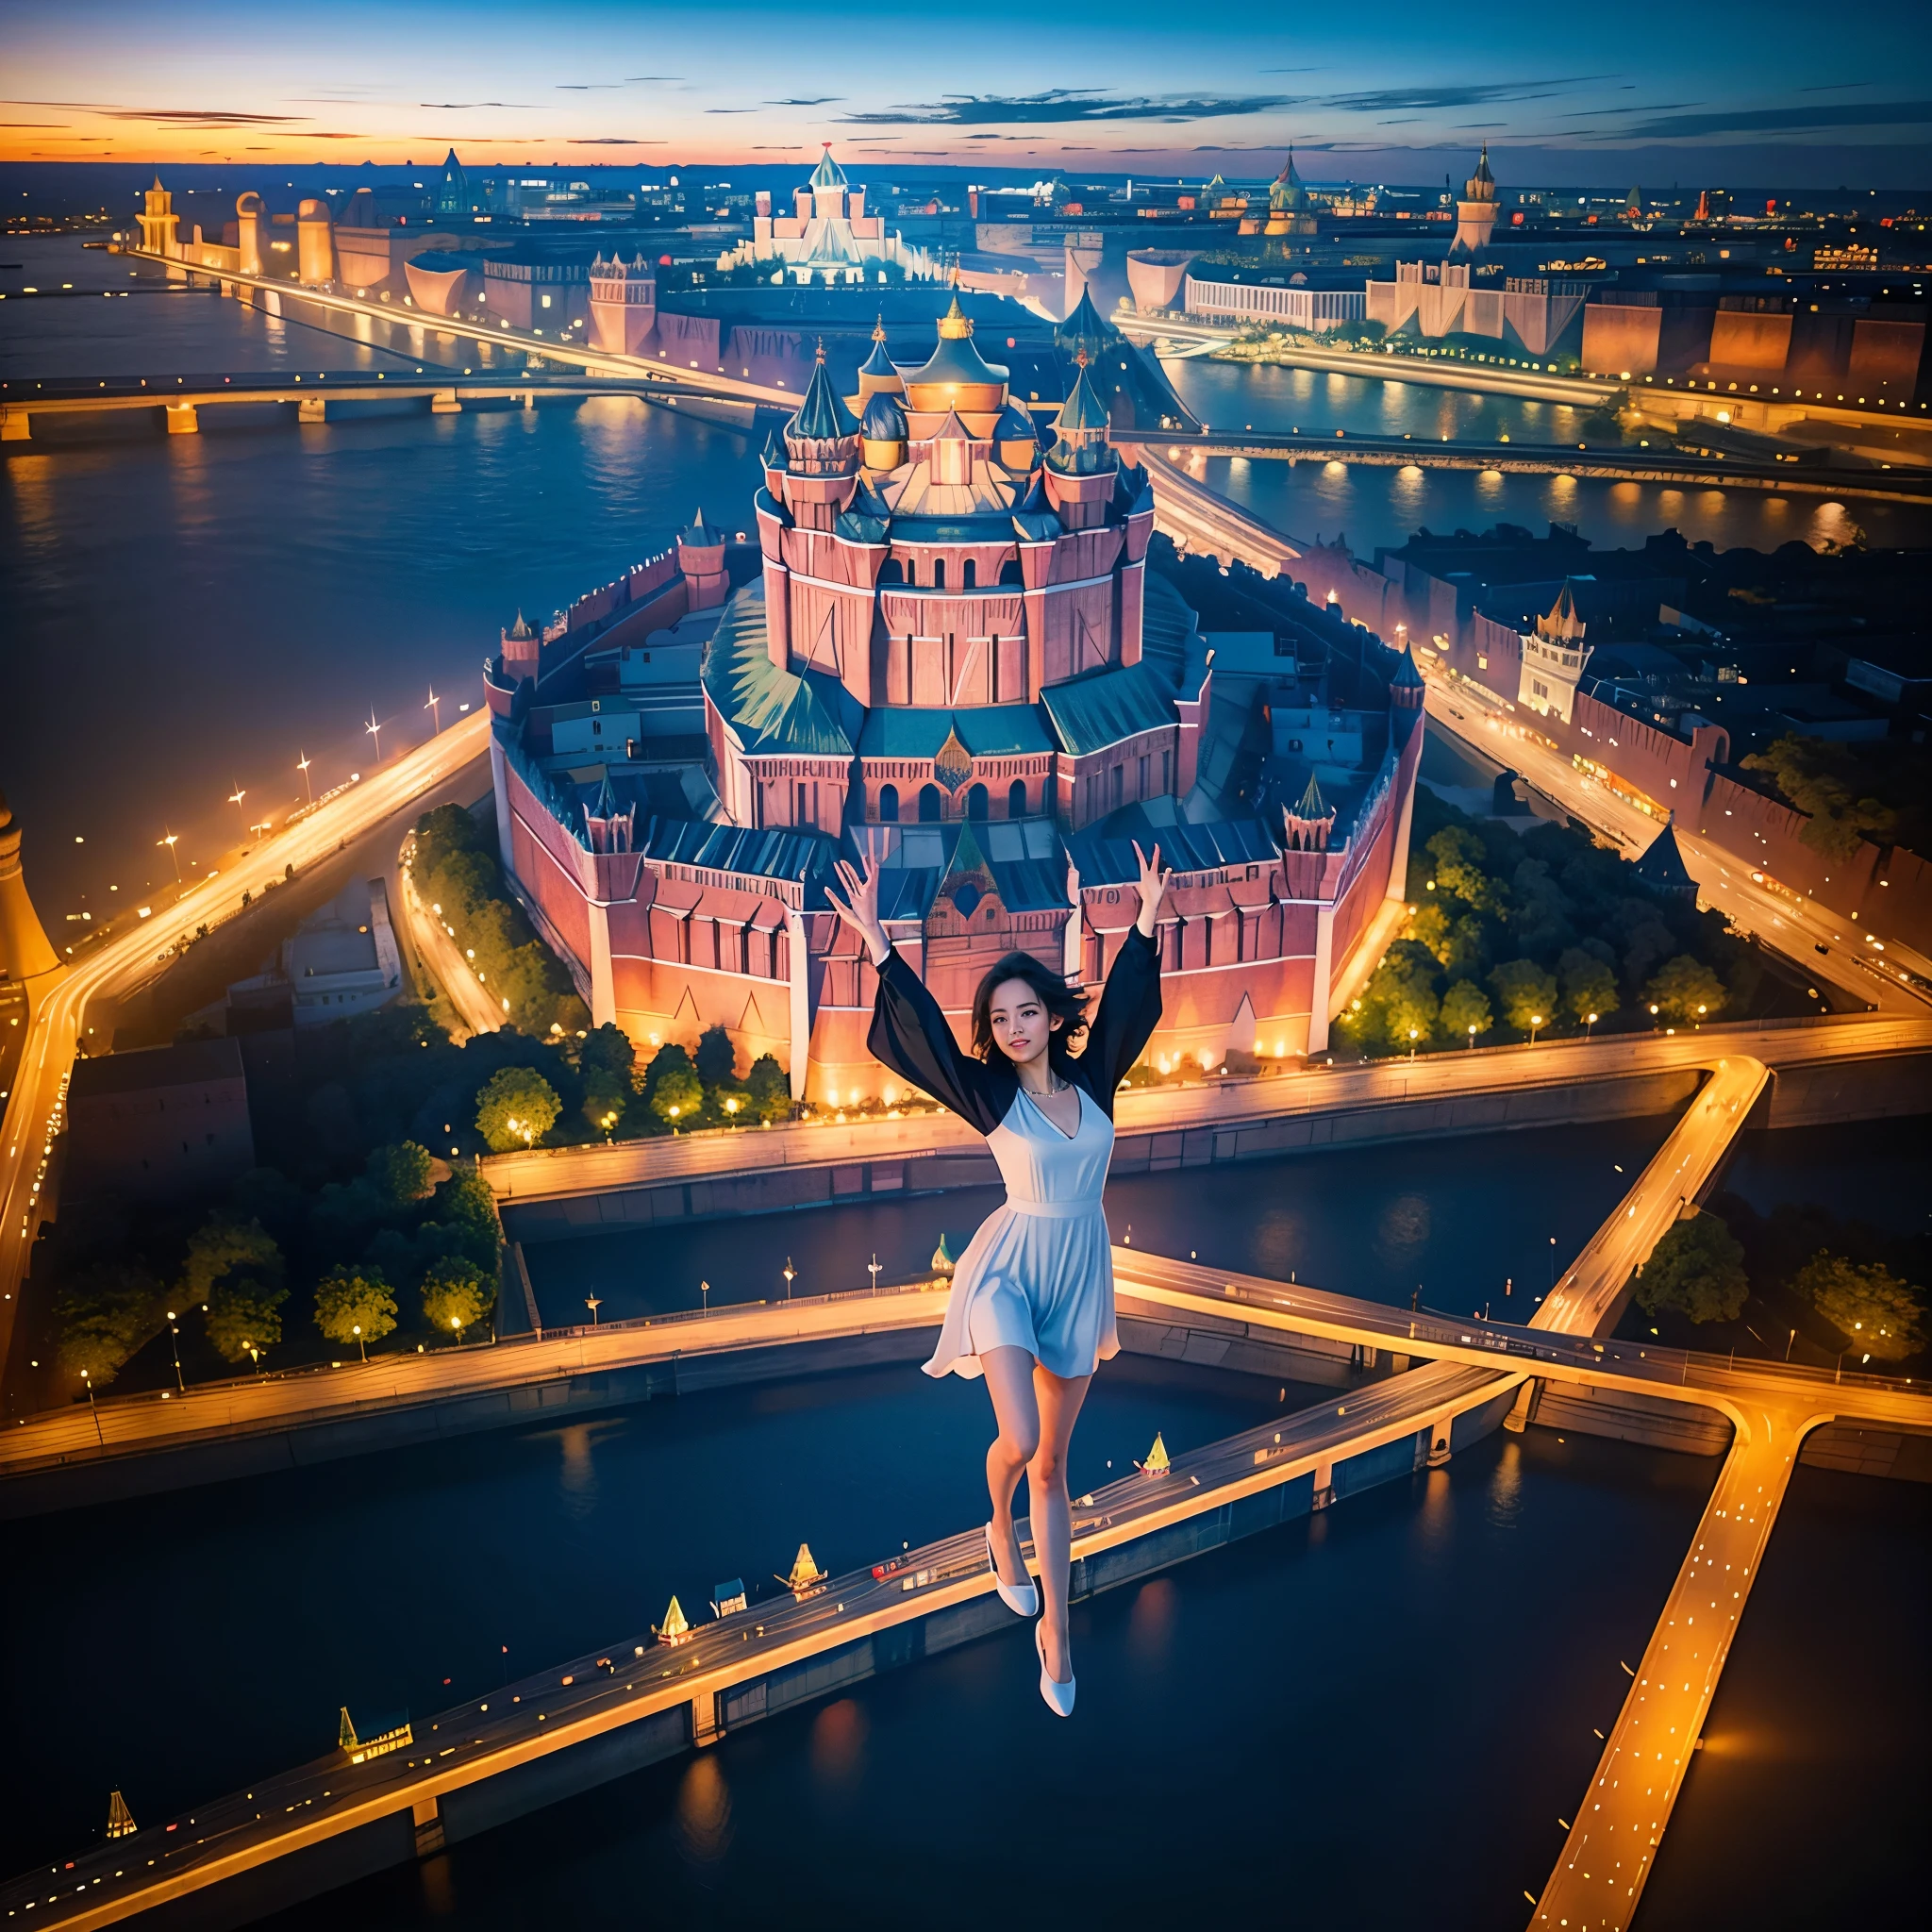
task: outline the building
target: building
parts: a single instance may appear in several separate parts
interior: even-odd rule
[[[752,238],[719,256],[717,265],[721,271],[750,265],[771,265],[779,275],[801,282],[857,283],[886,279],[889,271],[921,281],[940,279],[939,264],[923,249],[907,245],[897,232],[887,233],[882,216],[866,212],[867,189],[852,187],[826,142],[821,161],[808,181],[794,191],[792,214],[774,216],[770,191],[757,192]]]
[[[1533,632],[1523,637],[1517,702],[1543,717],[1556,716],[1566,724],[1571,722],[1576,691],[1591,655],[1591,647],[1583,641],[1587,626],[1577,610],[1574,580],[1567,578],[1550,612],[1539,618]]]
[[[1008,367],[986,359],[956,298],[926,354],[897,359],[882,339],[845,395],[820,361],[797,410],[765,444],[754,506],[756,542],[731,542],[699,519],[670,550],[587,598],[540,636],[519,622],[485,674],[504,868],[600,1022],[615,1022],[646,1048],[722,1024],[746,1058],[774,1053],[799,1096],[834,1106],[891,1097],[864,1043],[874,987],[871,965],[824,896],[837,857],[870,852],[884,868],[883,918],[947,1009],[962,1017],[985,968],[1014,947],[1091,986],[1100,981],[1137,913],[1132,843],[1159,844],[1177,874],[1162,940],[1171,976],[1155,1057],[1219,1064],[1230,1051],[1294,1056],[1324,1046],[1333,993],[1390,891],[1402,891],[1423,689],[1412,661],[1281,589],[1279,608],[1245,605],[1232,581],[1154,542],[1152,486],[1110,443],[1111,409],[1136,406],[1138,355],[1084,303],[1070,323],[1074,378],[1061,402],[1015,402]],[[644,704],[658,651],[674,654],[667,703],[696,656],[703,737],[689,750],[649,730]]]
[[[70,1165],[62,1191],[73,1200],[108,1194],[142,1199],[192,1199],[215,1192],[256,1164],[242,1046],[234,1040],[205,1040],[76,1060],[68,1093]]]
[[[228,986],[226,1027],[231,1034],[291,1025],[300,1030],[377,1010],[403,991],[401,958],[391,917],[385,882],[379,877],[353,883],[319,911],[303,920],[294,934],[282,943],[275,969]]]
[[[1489,164],[1485,140],[1474,174],[1466,181],[1464,196],[1457,203],[1457,227],[1451,250],[1452,257],[1478,255],[1489,246],[1498,212],[1496,184]]]

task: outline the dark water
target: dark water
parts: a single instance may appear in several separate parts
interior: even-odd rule
[[[1923,545],[1932,541],[1932,508],[1817,495],[1441,470],[1401,470],[1319,460],[1300,462],[1212,458],[1195,470],[1208,484],[1293,538],[1346,539],[1357,555],[1370,556],[1377,545],[1400,545],[1416,528],[1481,530],[1505,521],[1541,532],[1553,521],[1574,524],[1585,538],[1606,548],[1641,547],[1647,535],[1674,526],[1690,541],[1769,551],[1787,541],[1845,541],[1856,525],[1874,545]],[[1491,396],[1310,370],[1189,358],[1165,365],[1185,401],[1216,429],[1331,430],[1469,440],[1507,435],[1518,442],[1574,443],[1582,440],[1581,412],[1568,405]]]
[[[1419,1288],[1424,1305],[1461,1314],[1490,1305],[1496,1318],[1527,1321],[1552,1275],[1573,1260],[1662,1141],[1672,1121],[1661,1115],[1543,1131],[1463,1137],[1112,1179],[1106,1207],[1114,1240],[1212,1265],[1404,1305]],[[585,1322],[584,1297],[596,1293],[603,1320],[701,1307],[700,1279],[711,1281],[710,1303],[781,1298],[788,1256],[798,1271],[793,1291],[804,1295],[867,1287],[866,1263],[876,1254],[884,1279],[908,1278],[927,1266],[942,1230],[967,1236],[1003,1196],[993,1188],[829,1208],[708,1223],[525,1245],[525,1252],[546,1324]]]

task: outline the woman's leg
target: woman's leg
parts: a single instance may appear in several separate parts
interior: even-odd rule
[[[1074,1425],[1091,1377],[1060,1378],[1034,1364],[1033,1382],[1040,1422],[1038,1449],[1028,1463],[1032,1533],[1042,1596],[1042,1643],[1048,1671],[1056,1682],[1073,1679],[1068,1625],[1071,1518],[1065,1462]]]
[[[1012,1518],[1011,1504],[1020,1476],[1035,1457],[1041,1443],[1041,1424],[1034,1385],[1035,1359],[1027,1350],[1014,1345],[985,1350],[979,1357],[1000,1431],[987,1452],[986,1468],[995,1550],[1001,1580],[1010,1585],[1025,1584],[1027,1576]]]

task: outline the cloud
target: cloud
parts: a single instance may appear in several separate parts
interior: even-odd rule
[[[1802,88],[1796,91],[1802,93],[1832,92],[1870,88],[1877,84],[1870,80],[1861,82],[1824,84]]]
[[[1604,79],[1607,76],[1571,76],[1524,81],[1391,89],[1325,97],[1322,105],[1346,112],[1377,113],[1411,110],[1427,111],[1542,98],[1558,90]]]
[[[821,96],[819,97],[801,97],[788,98],[767,101],[764,105],[777,107],[807,107],[826,104],[842,100],[847,97],[838,96]]]
[[[1234,115],[1253,114],[1299,103],[1303,96],[1254,95],[1200,98],[1147,97],[1110,99],[1095,92],[1055,89],[1028,96],[969,95],[942,97],[940,101],[908,106],[898,109],[857,113],[838,118],[845,125],[954,126],[995,125],[1040,125],[1158,120],[1177,124]]]
[[[30,122],[0,122],[0,127],[12,128],[56,128],[71,126],[75,124]]]
[[[535,108],[537,104],[491,101],[463,103],[452,102],[420,102],[416,105],[421,108],[439,110],[465,110],[479,108]]]
[[[1707,113],[1654,120],[1617,131],[1614,138],[1665,140],[1729,133],[1794,131],[1849,126],[1877,126],[1932,124],[1932,100],[1881,104],[1849,104],[1740,111],[1716,109]]]
[[[625,82],[617,83],[600,83],[557,84],[557,91],[589,92],[593,91],[621,91]]]
[[[658,139],[641,139],[612,137],[596,137],[592,138],[571,138],[566,144],[575,145],[667,145],[669,141]]]
[[[754,108],[715,108],[703,110],[707,115],[740,115],[755,113],[758,110]]]
[[[287,125],[307,122],[312,117],[279,115],[223,110],[115,108],[99,110],[115,120],[203,128],[258,125]]]

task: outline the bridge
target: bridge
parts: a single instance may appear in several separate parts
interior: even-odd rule
[[[1335,1334],[1427,1362],[1176,1458],[1168,1475],[1134,1474],[1076,1499],[1074,1594],[1085,1597],[1446,1459],[1504,1418],[1527,1415],[1536,1386],[1555,1384],[1709,1408],[1732,1425],[1735,1442],[1604,1758],[1534,1923],[1627,1925],[1735,1630],[1798,1441],[1822,1421],[1847,1418],[1910,1431],[1932,1430],[1932,1397],[1907,1384],[1607,1342],[1550,1326],[1454,1322],[1117,1249],[1122,1298],[1252,1335]],[[107,1925],[178,1900],[230,1919],[260,1913],[418,1856],[803,1702],[1005,1627],[976,1528],[701,1627],[669,1644],[643,1631],[433,1716],[395,1750],[361,1760],[342,1750],[0,1889],[0,1908],[71,1928]],[[1597,1250],[1566,1277],[1566,1313],[1612,1308],[1649,1226],[1643,1212],[1612,1219]],[[1701,1127],[1648,1168],[1630,1203],[1688,1179],[1708,1137]],[[1763,1074],[1740,1063],[1710,1095],[1713,1115],[1733,1119]]]
[[[534,408],[539,399],[575,399],[612,394],[642,397],[673,407],[689,402],[738,409],[749,429],[758,403],[719,396],[716,391],[641,362],[634,370],[500,373],[458,370],[427,364],[407,371],[260,373],[141,377],[12,378],[0,380],[0,443],[30,441],[36,417],[70,418],[147,411],[163,420],[169,434],[199,433],[204,411],[280,406],[291,423],[321,424],[350,406],[418,404],[436,415],[460,413],[466,406]]]
[[[1189,432],[1136,429],[1115,431],[1110,439],[1120,446],[1158,445],[1176,463],[1189,455],[1405,468],[1450,469],[1775,491],[1910,503],[1932,502],[1932,471],[1868,463],[1814,462],[1809,454],[1774,454],[1770,459],[1707,449],[1702,455],[1664,448],[1526,444],[1510,441],[1478,441],[1369,434],[1339,429],[1324,432]]]

